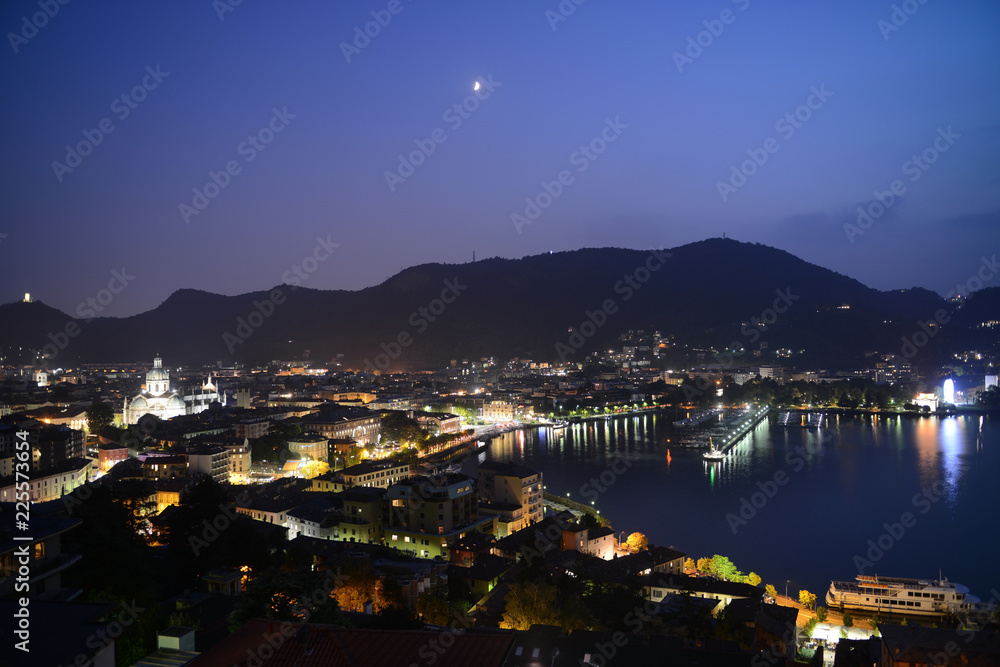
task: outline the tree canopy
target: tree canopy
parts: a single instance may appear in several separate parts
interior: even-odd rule
[[[103,402],[94,402],[86,411],[87,429],[91,434],[102,435],[109,427],[113,425],[115,413],[112,406]]]

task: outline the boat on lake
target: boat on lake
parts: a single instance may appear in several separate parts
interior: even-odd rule
[[[989,614],[996,608],[995,604],[981,602],[979,598],[970,594],[968,588],[945,578],[936,580],[858,575],[855,581],[832,581],[826,596],[827,607],[834,609],[852,609],[870,613],[897,613],[903,615],[940,617],[950,615]]]

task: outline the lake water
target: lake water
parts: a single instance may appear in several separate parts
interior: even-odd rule
[[[687,415],[683,412],[631,416],[571,425],[564,430],[536,429],[512,432],[495,439],[480,458],[512,460],[542,472],[548,492],[593,505],[612,520],[615,531],[644,532],[652,544],[674,547],[694,557],[726,554],[745,574],[753,570],[783,593],[787,578],[792,596],[803,587],[823,598],[831,579],[853,579],[857,573],[923,578],[943,576],[967,586],[984,601],[1000,586],[1000,574],[995,565],[1000,548],[1000,421],[995,417],[827,416],[822,429],[786,428],[765,420],[732,449],[724,463],[705,463],[700,451],[675,447],[679,431],[672,422]],[[474,475],[475,461],[468,461],[464,470]]]

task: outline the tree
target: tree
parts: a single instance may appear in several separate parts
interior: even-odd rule
[[[811,618],[806,621],[804,629],[805,635],[810,638],[811,638],[816,627],[819,622],[816,618]]]
[[[881,623],[880,617],[877,613],[872,615],[870,622],[872,629],[874,636],[880,636],[879,624]]]
[[[428,623],[434,625],[443,626],[447,625],[450,620],[450,616],[451,610],[448,602],[443,595],[437,594],[437,592],[426,592],[419,594],[416,603],[416,612]]]
[[[799,590],[799,602],[807,608],[811,610],[814,606],[817,599],[816,595],[806,590]]]
[[[402,411],[389,411],[383,416],[380,426],[380,431],[383,441],[387,442],[410,443],[420,446],[426,441],[428,435],[420,426],[419,422],[408,417],[407,413]]]
[[[711,573],[711,568],[712,560],[706,557],[698,559],[697,564],[697,571],[703,574],[707,575]]]
[[[634,532],[629,535],[626,541],[626,544],[630,553],[637,553],[648,548],[648,540],[646,536],[639,532]]]
[[[327,589],[324,574],[312,570],[307,566],[288,571],[278,567],[268,569],[249,580],[236,608],[229,618],[230,630],[234,631],[253,618],[264,618],[276,620],[297,620],[304,618],[319,622],[331,622],[337,620],[337,600],[325,593]]]
[[[846,627],[853,627],[853,618],[850,613],[845,611],[842,618],[842,624]]]
[[[113,425],[114,417],[114,410],[112,406],[103,402],[94,402],[86,411],[87,429],[90,433],[98,435],[102,434],[107,428]]]
[[[690,558],[687,558],[684,563],[684,567],[685,571],[692,571],[696,570],[696,564],[694,560]]]
[[[751,571],[747,577],[747,583],[753,586],[759,586],[762,580],[761,577],[754,572]]]
[[[815,611],[817,621],[821,622],[825,622],[827,618],[827,609],[823,606],[818,606]]]
[[[728,581],[733,580],[737,572],[735,565],[731,562],[729,558],[721,555],[715,554],[711,560],[711,569],[710,573],[717,578]]]
[[[769,584],[765,586],[765,594],[772,599],[776,600],[778,596],[777,591],[774,585]]]
[[[512,584],[504,598],[505,606],[500,625],[502,629],[528,630],[534,624],[556,625],[567,631],[587,628],[588,625],[584,617],[585,611],[578,597],[560,596],[557,587],[551,584],[521,581]]]

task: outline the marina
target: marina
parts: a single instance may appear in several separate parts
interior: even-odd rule
[[[788,410],[779,413],[775,421],[776,426],[791,427],[820,428],[823,424],[823,420],[826,414],[822,411],[811,411],[807,412]]]
[[[770,410],[769,406],[763,406],[747,405],[746,407],[730,416],[719,426],[712,429],[709,435],[709,451],[702,455],[706,461],[722,461],[730,449],[743,439],[745,435],[766,418]]]

